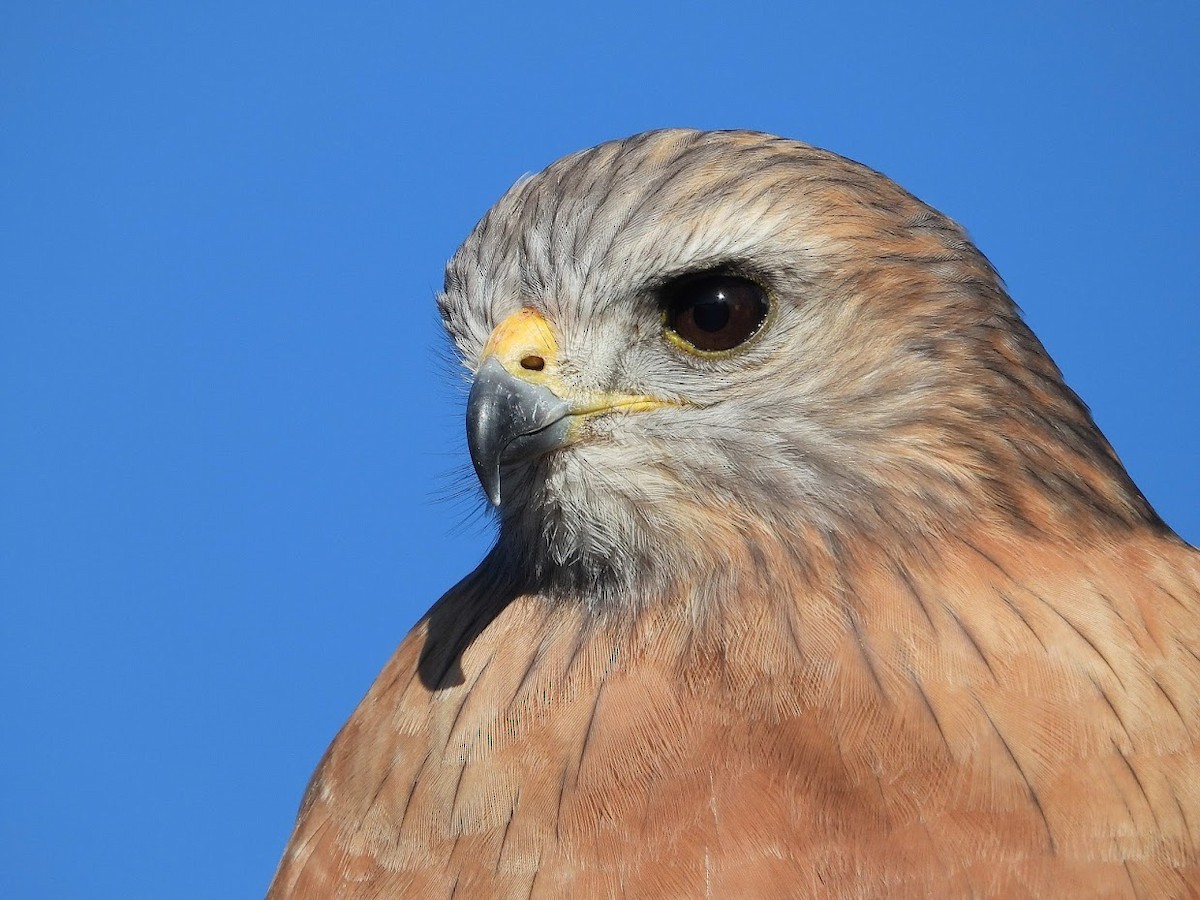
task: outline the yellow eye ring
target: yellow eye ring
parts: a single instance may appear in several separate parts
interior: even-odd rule
[[[730,355],[760,333],[770,318],[772,307],[766,290],[757,282],[739,275],[721,272],[711,272],[681,278],[665,287],[661,292],[663,333],[668,341],[687,352],[707,358],[720,358]]]

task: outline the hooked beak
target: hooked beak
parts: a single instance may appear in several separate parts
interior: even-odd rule
[[[476,473],[490,501],[498,507],[501,500],[500,465],[537,458],[566,444],[571,406],[544,385],[532,384],[509,373],[496,357],[486,359],[476,374],[467,405],[467,433],[468,447]]]
[[[573,394],[558,376],[558,346],[548,321],[535,309],[523,308],[500,323],[487,341],[468,400],[466,428],[469,452],[477,475],[492,505],[501,505],[501,466],[533,460],[574,441],[578,433],[577,423],[590,416],[616,411],[643,411],[679,404],[646,396],[611,393]]]

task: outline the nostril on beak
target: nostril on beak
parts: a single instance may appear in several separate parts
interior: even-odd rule
[[[545,366],[545,361],[543,357],[536,355],[527,355],[520,360],[520,364],[523,369],[531,371],[542,371]]]

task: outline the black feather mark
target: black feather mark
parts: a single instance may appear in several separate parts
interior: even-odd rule
[[[395,832],[398,841],[403,832],[408,813],[412,805],[412,800],[421,781],[421,777],[432,758],[431,752],[427,752],[421,764],[418,768],[403,805],[403,811]]]
[[[574,784],[578,784],[584,763],[593,735],[604,690],[607,684],[607,679],[603,679],[598,686],[587,728],[576,766]]]
[[[504,706],[504,710],[511,712],[517,700],[524,692],[525,686],[543,656],[544,650],[544,644],[537,646],[530,655],[529,661],[515,689],[512,693],[508,701]]]
[[[879,674],[875,667],[866,638],[862,630],[857,611],[853,603],[853,597],[848,570],[849,557],[836,534],[825,530],[823,537],[830,558],[834,564],[837,583],[835,588],[843,618],[853,635],[855,644],[880,698],[887,701],[888,697]]]
[[[1129,742],[1131,749],[1134,745],[1134,740],[1124,721],[1104,687],[1092,678],[1091,682],[1109,709],[1124,733],[1126,738]]]
[[[501,863],[509,834],[515,818],[519,804],[520,798],[520,788],[518,784],[511,806],[510,814],[505,825],[495,865],[495,872],[499,873]]]
[[[997,570],[1007,581],[1013,584],[1019,584],[1001,564],[993,557],[973,542],[973,541],[962,535],[957,535],[959,542],[971,550]]]
[[[1051,603],[1039,594],[1026,588],[1022,588],[1027,594],[1037,600],[1070,628],[1101,659],[1123,689],[1124,683],[1119,674],[1108,659],[1093,640]],[[965,538],[960,537],[960,541],[988,562],[1000,572],[1011,582],[1015,583],[1002,566],[982,550]],[[1016,611],[1016,607],[1010,604],[1010,608]]]
[[[801,643],[792,614],[794,603],[782,602],[777,605],[777,609],[783,620],[797,659],[804,659]],[[764,554],[763,548],[750,540],[745,546],[751,557],[753,571],[760,574],[771,573],[772,567]],[[769,592],[770,584],[760,582],[761,587]]]
[[[1146,635],[1154,644],[1158,651],[1162,653],[1164,648],[1155,640],[1151,629],[1139,606],[1134,602],[1134,607],[1137,612],[1141,628],[1136,632],[1133,626],[1126,618],[1120,607],[1111,594],[1103,590],[1089,580],[1087,584],[1088,589],[1101,599],[1115,615],[1125,628],[1130,638],[1135,644],[1139,643],[1138,638],[1139,632]]]
[[[1156,585],[1160,591],[1172,600],[1182,609],[1189,612],[1193,612],[1176,594],[1160,583],[1156,583]]]
[[[378,785],[364,811],[364,815],[360,817],[355,829],[355,834],[360,834],[366,823],[366,813],[375,807],[396,769],[398,760],[393,756],[379,781]],[[411,790],[415,790],[416,783],[415,779]],[[408,799],[411,800],[411,791]]]
[[[965,637],[987,669],[994,681],[996,678],[996,674],[987,656],[984,652],[980,644],[975,636],[955,611],[950,610],[950,616]]]
[[[463,697],[456,709],[447,732],[446,742],[443,748],[443,754],[448,750],[454,737],[454,733],[460,718],[469,701],[474,690],[495,658],[494,653],[481,667],[469,687],[462,689]]]
[[[557,808],[555,828],[556,837],[561,844],[562,838],[561,822],[567,787],[568,773],[568,766],[564,765],[561,777]]]
[[[950,746],[949,742],[939,718],[936,713],[922,683],[915,673],[909,672],[910,679],[916,690],[918,695],[934,724],[945,747],[949,750]]]
[[[563,668],[563,675],[564,681],[568,679],[579,655],[588,643],[588,641],[585,629],[582,628],[577,632],[575,644]]]
[[[985,706],[981,704],[980,707],[1002,746],[1021,778],[1027,790],[1027,795],[1035,808],[1044,826],[1048,843],[1048,848],[1051,854],[1057,853],[1056,845],[1047,816],[1038,795],[1031,782],[1012,749]]]
[[[458,798],[468,765],[466,758],[460,760],[461,765],[455,785],[454,791],[449,809],[450,818],[455,819]],[[455,844],[461,833],[461,829],[456,837]]]
[[[1063,613],[1052,604],[1036,593],[1029,592],[1038,599],[1074,632],[1096,655],[1106,666],[1121,687],[1125,688],[1124,682],[1115,668],[1104,653],[1100,649],[1096,642],[1085,633]]]
[[[895,826],[895,820],[883,787],[881,773],[873,768],[871,770],[879,798],[879,808],[885,820],[885,831],[891,831]]]
[[[791,642],[798,660],[804,660],[804,654],[801,641],[794,622],[792,612],[792,605],[785,603],[781,604],[782,610],[782,616],[786,625],[786,630]]]
[[[1048,647],[1026,617],[1024,613],[1009,593],[1005,591],[999,591],[998,595],[1008,608],[1025,627],[1035,639],[1044,651],[1048,651]]]
[[[1177,642],[1177,646],[1181,647],[1184,651],[1188,653],[1200,664],[1200,652],[1188,645]]]
[[[386,788],[395,772],[399,760],[394,754],[389,761],[380,781],[366,808],[368,810],[373,809]],[[431,751],[427,751],[417,775],[410,790],[409,795],[405,802],[405,810],[411,799],[412,795],[416,788],[421,771],[430,758]],[[416,677],[415,667],[399,697],[404,697]],[[356,829],[356,833],[360,832],[365,823],[365,817],[360,820]]]
[[[881,699],[887,700],[888,697],[879,674],[876,669],[865,637],[861,629],[857,614],[853,609],[846,608],[844,611],[846,615],[846,620],[850,626],[855,638],[856,645],[860,651],[860,655]]]
[[[937,629],[931,614],[911,575],[902,564],[893,559],[892,564],[893,570],[901,580],[923,614],[932,631],[936,633]]]
[[[1150,671],[1150,677],[1151,681],[1154,685],[1165,698],[1179,719],[1184,728],[1189,740],[1193,740],[1190,725],[1187,719],[1178,706],[1174,698],[1170,695],[1154,673]]]
[[[1130,761],[1122,751],[1114,745],[1114,749],[1136,784],[1147,807],[1151,815],[1154,822],[1156,831],[1161,833],[1162,829],[1158,817],[1157,813],[1143,782]],[[1131,818],[1131,824],[1136,825]]]
[[[1138,524],[1138,520],[1131,520],[1128,512],[1105,495],[1087,480],[1080,471],[1049,461],[1040,446],[1034,449],[1034,445],[1009,440],[1010,444],[1019,458],[1020,470],[1044,495],[1052,499],[1059,505],[1072,509],[1085,510],[1092,513],[1115,528],[1126,529]],[[1097,463],[1097,460],[1064,440],[1064,444],[1089,463]],[[1040,426],[1042,431],[1055,433],[1050,420],[1040,419],[1033,427]],[[1032,529],[1039,530],[1035,521],[1023,519]]]

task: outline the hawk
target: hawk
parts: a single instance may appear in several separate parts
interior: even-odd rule
[[[1200,555],[1160,521],[1018,311],[995,271],[959,226],[869,168],[803,143],[756,133],[671,130],[638,135],[571,155],[515,185],[479,223],[450,262],[437,306],[473,382],[465,423],[472,462],[500,523],[494,549],[409,634],[329,749],[313,777],[269,895],[283,898],[1183,897],[1200,893]]]

